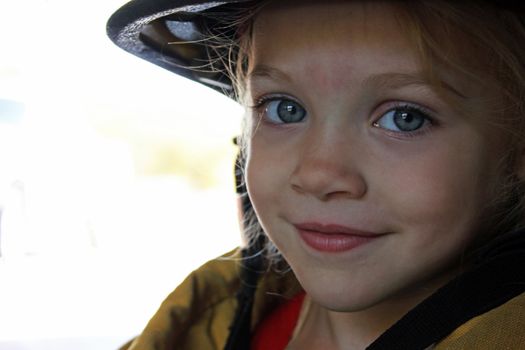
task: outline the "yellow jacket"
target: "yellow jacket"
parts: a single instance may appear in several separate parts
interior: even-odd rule
[[[237,302],[236,293],[239,288],[239,255],[229,254],[209,262],[188,276],[185,281],[170,294],[150,321],[140,336],[122,347],[121,350],[210,350],[214,349],[222,350],[229,334],[229,328],[234,316]],[[472,319],[458,328],[431,349],[438,350],[470,349],[475,350],[525,349],[525,292],[500,306]],[[252,327],[279,303],[297,294],[301,289],[292,272],[283,275],[274,273],[265,274],[259,283],[254,302],[252,318]]]

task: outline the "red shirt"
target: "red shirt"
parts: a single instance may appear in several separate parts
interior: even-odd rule
[[[262,321],[258,326],[252,339],[251,346],[251,350],[284,350],[290,341],[297,323],[305,295],[305,293],[301,293],[282,304],[273,311],[266,317]]]

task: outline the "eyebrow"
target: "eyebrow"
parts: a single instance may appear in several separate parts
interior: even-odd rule
[[[258,78],[276,80],[282,80],[290,82],[292,81],[292,78],[287,74],[281,70],[264,64],[256,65],[254,69],[248,73],[247,77],[249,81],[254,78]]]
[[[427,86],[433,88],[443,89],[462,99],[468,99],[465,95],[455,88],[452,85],[441,79],[436,80],[436,83],[432,84],[420,74],[394,73],[379,73],[366,78],[363,85],[381,89],[379,88],[394,89],[412,85]],[[259,64],[251,71],[247,75],[248,80],[257,79],[257,78],[291,82],[294,80],[287,74],[281,70],[264,64]]]
[[[419,74],[393,73],[380,73],[382,74],[373,75],[367,78],[364,83],[366,85],[373,86],[379,88],[388,88],[393,89],[411,85],[428,86],[432,88],[436,88],[443,89],[462,99],[466,99],[467,97],[453,86],[442,79],[437,79],[436,83],[432,83]]]

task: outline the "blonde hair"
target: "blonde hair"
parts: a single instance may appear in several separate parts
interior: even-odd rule
[[[503,162],[506,176],[500,187],[500,194],[488,206],[492,214],[488,223],[490,229],[504,232],[517,229],[525,226],[525,194],[523,181],[518,174],[518,167],[525,151],[525,24],[521,17],[525,14],[525,9],[520,13],[511,8],[503,8],[494,1],[453,1],[424,0],[420,1],[390,1],[397,19],[419,56],[423,72],[439,89],[439,83],[434,67],[444,66],[475,81],[486,88],[493,97],[490,102],[493,119],[485,121],[507,132],[510,152]],[[241,104],[245,104],[247,71],[251,57],[252,29],[257,12],[272,0],[259,2],[234,14],[232,18],[221,18],[222,22],[236,27],[234,39],[221,37],[219,47],[229,46],[228,53],[222,61],[233,84],[236,98]],[[248,245],[257,243],[264,234],[253,209],[249,208],[245,215],[244,232]],[[268,262],[276,264],[282,263],[279,252],[268,240],[261,253],[266,257]],[[250,127],[246,125],[239,143],[244,157],[250,134]]]
[[[525,199],[524,182],[519,173],[525,148],[525,25],[519,13],[510,8],[503,8],[492,1],[441,1],[425,0],[410,3],[408,7],[405,2],[395,2],[399,20],[403,24],[407,34],[419,54],[424,73],[438,85],[434,66],[445,66],[475,82],[488,91],[491,120],[483,120],[494,127],[503,131],[507,137],[508,153],[501,161],[500,165],[505,175],[498,188],[499,192],[487,206],[486,211],[491,214],[485,218],[483,234],[491,237],[495,234],[519,229],[525,227]]]

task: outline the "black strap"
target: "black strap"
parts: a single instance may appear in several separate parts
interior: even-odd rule
[[[502,236],[480,252],[477,259],[474,263],[472,269],[458,277],[429,297],[408,313],[370,345],[366,350],[421,350],[439,342],[461,325],[473,318],[501,305],[525,291],[525,232],[522,231]],[[251,310],[255,288],[251,288],[258,277],[252,269],[244,269],[243,278],[248,283],[244,283],[238,296],[239,306],[231,331],[226,350],[246,350],[250,348],[250,332]]]
[[[501,305],[525,291],[525,235],[525,231],[515,233],[502,236],[480,252],[478,260],[474,263],[474,267],[439,290],[408,313],[370,345],[366,350],[419,350],[424,349],[440,341],[462,324],[473,318]]]
[[[242,257],[240,273],[241,286],[237,295],[237,307],[233,322],[230,327],[230,333],[224,350],[248,350],[250,347],[251,325],[251,319],[254,297],[259,277],[262,273],[264,265],[264,259],[261,253],[265,243],[265,237],[255,237],[255,241],[251,242],[248,247],[242,250]],[[236,192],[241,196],[241,209],[244,217],[247,212],[251,209],[251,203],[246,190],[243,173],[244,171],[244,161],[239,152],[236,162],[235,167]]]
[[[232,324],[230,327],[230,333],[224,350],[246,350],[250,348],[251,322],[251,317],[254,297],[257,284],[261,271],[259,267],[260,263],[257,259],[250,255],[249,251],[245,250],[243,254],[244,259],[241,268],[241,287],[237,295],[237,300],[238,304],[235,316]]]

